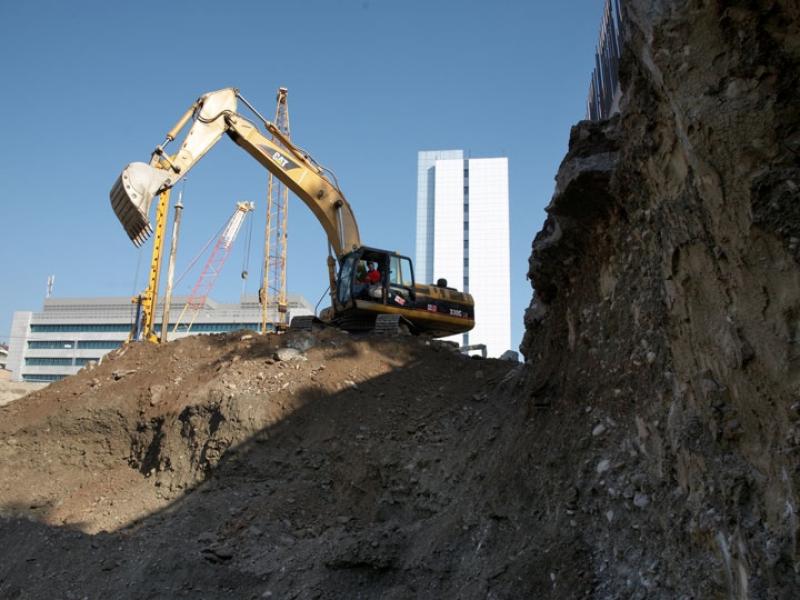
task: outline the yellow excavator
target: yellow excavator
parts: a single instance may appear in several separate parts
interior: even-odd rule
[[[412,260],[395,252],[362,245],[355,217],[334,176],[282,134],[274,124],[268,121],[234,88],[227,88],[202,95],[185,113],[167,134],[165,141],[154,149],[149,163],[135,162],[127,165],[113,186],[110,195],[112,208],[134,244],[140,247],[152,232],[148,215],[155,196],[160,194],[159,215],[164,216],[169,191],[206,153],[225,134],[278,178],[308,206],[323,227],[329,243],[328,268],[329,272],[331,307],[323,310],[319,317],[294,317],[291,328],[307,329],[320,321],[350,331],[406,332],[440,337],[469,331],[474,325],[474,303],[470,295],[448,287],[445,279],[429,285],[415,283]],[[263,124],[266,134],[236,111],[240,99]],[[175,140],[191,120],[191,125],[176,153],[169,155],[164,148]],[[156,242],[161,241],[156,230]]]

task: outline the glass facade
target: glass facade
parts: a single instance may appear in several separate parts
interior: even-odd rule
[[[57,374],[22,374],[22,381],[33,382],[50,382],[59,381],[65,378],[67,375]]]
[[[435,283],[436,277],[443,277],[434,273],[434,260],[435,204],[435,180],[436,172],[435,165],[437,160],[446,159],[463,160],[463,150],[445,150],[443,151],[422,151],[418,153],[417,219],[416,224],[416,241],[415,278],[418,283]]]
[[[196,333],[215,333],[236,331],[241,329],[260,330],[260,323],[195,323],[188,330],[188,324],[179,326],[177,332],[189,331]],[[170,324],[170,333],[175,324]],[[161,326],[154,328],[160,332]]]
[[[469,344],[486,343],[488,356],[496,357],[511,348],[509,206],[508,187],[508,163],[506,158],[488,158],[484,159],[470,159],[469,236],[468,262],[465,266],[465,286],[475,301],[475,327],[469,334]]]
[[[75,366],[84,366],[90,362],[99,362],[100,358],[98,357],[79,357],[75,359]]]
[[[449,284],[471,294],[475,302],[475,327],[469,333],[448,338],[466,345],[486,344],[488,356],[498,356],[511,347],[510,304],[510,243],[509,230],[508,163],[507,158],[463,159],[463,151],[425,151],[418,154],[417,241],[416,249],[418,281],[424,283],[446,278]]]
[[[108,350],[119,348],[125,342],[121,340],[117,341],[113,340],[79,340],[77,343],[77,349],[110,349]]]
[[[73,362],[73,358],[47,357],[25,357],[25,365],[30,366],[72,366]]]
[[[74,348],[76,342],[69,340],[33,340],[28,342],[28,349],[67,349]]]
[[[112,324],[103,323],[99,324],[31,324],[30,329],[30,333],[43,333],[66,332],[80,333],[85,332],[129,332],[131,328],[131,324]],[[252,322],[250,323],[195,323],[191,328],[191,332],[226,332],[235,331],[241,329],[260,329],[260,323]],[[186,331],[189,325],[181,325],[177,331]],[[157,325],[153,328],[160,332],[160,325]],[[174,324],[170,324],[170,329],[174,327]]]
[[[128,323],[116,324],[100,323],[98,324],[31,324],[30,329],[31,333],[75,332],[129,332],[132,326]]]

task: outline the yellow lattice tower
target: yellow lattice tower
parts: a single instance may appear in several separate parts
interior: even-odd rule
[[[270,173],[268,177],[267,192],[268,196],[265,237],[265,243],[262,287],[259,293],[262,309],[261,332],[266,333],[270,324],[276,330],[284,329],[288,326],[287,319],[288,310],[286,284],[287,238],[288,210],[288,188]],[[274,123],[279,130],[289,139],[290,133],[287,95],[288,89],[282,87],[278,89],[276,113]]]

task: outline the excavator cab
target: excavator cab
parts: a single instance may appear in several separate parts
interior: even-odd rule
[[[367,330],[382,332],[404,331],[440,336],[462,333],[471,329],[474,323],[474,306],[471,296],[448,287],[444,284],[435,285],[416,284],[412,260],[407,257],[394,252],[368,247],[361,247],[341,257],[336,284],[334,310],[326,309],[320,316],[321,320],[332,323],[344,329],[352,331]]]
[[[337,303],[335,320],[344,328],[354,330],[375,328],[382,323],[392,321],[396,327],[399,323],[407,323],[409,331],[415,329],[407,311],[414,308],[417,295],[415,288],[413,267],[411,259],[393,252],[367,247],[362,247],[342,257],[337,279],[336,296]]]
[[[415,300],[413,264],[409,258],[392,252],[367,247],[363,247],[346,255],[341,262],[337,282],[337,298],[340,311],[354,308],[357,304],[368,303],[402,307]]]

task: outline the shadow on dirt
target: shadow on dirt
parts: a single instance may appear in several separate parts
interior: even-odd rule
[[[190,598],[338,598],[547,597],[557,586],[570,586],[552,597],[582,597],[591,586],[582,573],[561,574],[562,563],[589,555],[579,536],[564,536],[558,523],[565,517],[537,509],[537,484],[531,480],[531,454],[520,452],[521,441],[501,430],[506,420],[524,418],[525,407],[514,404],[500,384],[511,368],[507,362],[468,360],[443,349],[397,344],[389,340],[375,343],[378,350],[397,366],[383,375],[348,385],[333,394],[310,382],[300,382],[292,403],[294,410],[241,443],[228,447],[203,482],[187,490],[166,507],[115,532],[92,535],[8,516],[0,521],[5,547],[0,565],[0,598],[50,598],[55,590],[66,598]],[[254,344],[246,358],[272,356],[276,344]],[[360,352],[356,344],[342,344],[333,354],[354,357]],[[166,470],[153,477],[154,484],[168,488],[173,473]],[[241,348],[233,348],[218,361],[232,361]]]

